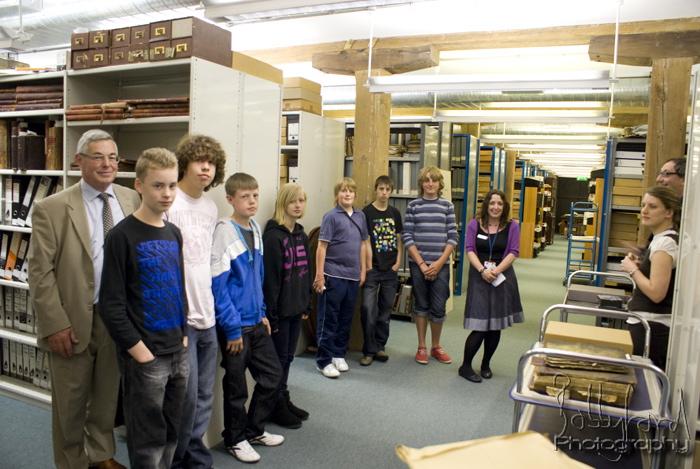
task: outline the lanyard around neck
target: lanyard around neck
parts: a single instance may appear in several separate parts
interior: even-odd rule
[[[491,234],[488,231],[488,225],[487,227],[487,235],[489,250],[489,261],[493,260],[492,259],[493,248],[495,245],[496,240],[500,232],[501,231],[497,231],[492,238]]]

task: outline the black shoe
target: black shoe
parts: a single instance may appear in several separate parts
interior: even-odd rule
[[[270,421],[282,427],[290,429],[297,429],[302,426],[302,422],[300,418],[291,412],[285,399],[282,398],[278,399],[276,407],[270,417]]]
[[[478,383],[482,382],[482,377],[475,373],[473,369],[471,368],[465,369],[461,366],[458,371],[458,374],[469,381],[476,383]]]
[[[388,361],[389,357],[387,353],[386,355],[386,352],[382,350],[382,351],[377,352],[374,357],[375,360],[377,361],[384,362]]]
[[[291,413],[295,415],[298,418],[303,421],[307,420],[309,417],[309,412],[303,409],[296,406],[291,402],[288,391],[284,391],[284,398],[286,401],[287,407]]]
[[[493,375],[492,370],[491,372],[490,368],[482,368],[480,372],[482,378],[487,379],[491,379]]]

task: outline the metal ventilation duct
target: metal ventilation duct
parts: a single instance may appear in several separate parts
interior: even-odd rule
[[[610,102],[610,91],[561,90],[553,92],[511,92],[489,91],[467,91],[460,93],[441,93],[437,95],[437,108],[442,109],[479,109],[480,104],[490,102],[552,102],[569,101],[573,102],[588,101]],[[650,78],[624,78],[619,80],[615,88],[615,103],[620,105],[646,107],[649,103],[649,94]],[[434,104],[434,93],[398,93],[392,94],[392,106],[398,108],[432,108]],[[343,105],[354,104],[354,92],[351,96],[345,96],[324,100],[323,105]]]
[[[70,32],[77,28],[95,29],[96,24],[111,19],[134,22],[133,16],[157,14],[161,17],[165,16],[169,13],[182,15],[182,9],[193,9],[202,5],[200,0],[115,0],[107,2],[99,2],[99,7],[95,1],[83,0],[43,0],[43,10],[35,13],[24,14],[22,20],[24,32],[32,34],[31,39],[21,45],[25,48],[39,48],[43,47],[68,44],[70,40],[69,36]],[[16,10],[9,15],[5,9],[0,17],[0,38],[11,38],[19,27],[20,21]]]

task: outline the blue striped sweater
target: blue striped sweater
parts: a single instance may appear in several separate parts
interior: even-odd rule
[[[432,200],[417,198],[409,203],[406,210],[403,228],[402,238],[406,249],[415,245],[425,262],[431,263],[440,258],[447,244],[458,245],[458,236],[453,203],[441,198]]]

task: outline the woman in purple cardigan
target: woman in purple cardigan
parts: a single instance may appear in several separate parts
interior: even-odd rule
[[[459,369],[459,375],[470,381],[477,383],[492,377],[490,362],[500,340],[501,330],[524,320],[516,276],[512,265],[519,253],[520,235],[518,221],[508,219],[510,208],[503,191],[493,190],[486,195],[482,204],[479,217],[469,222],[465,238],[467,255],[470,265],[464,324],[465,329],[472,330],[465,343],[463,364]],[[484,350],[479,376],[472,367],[472,360],[484,342]]]

